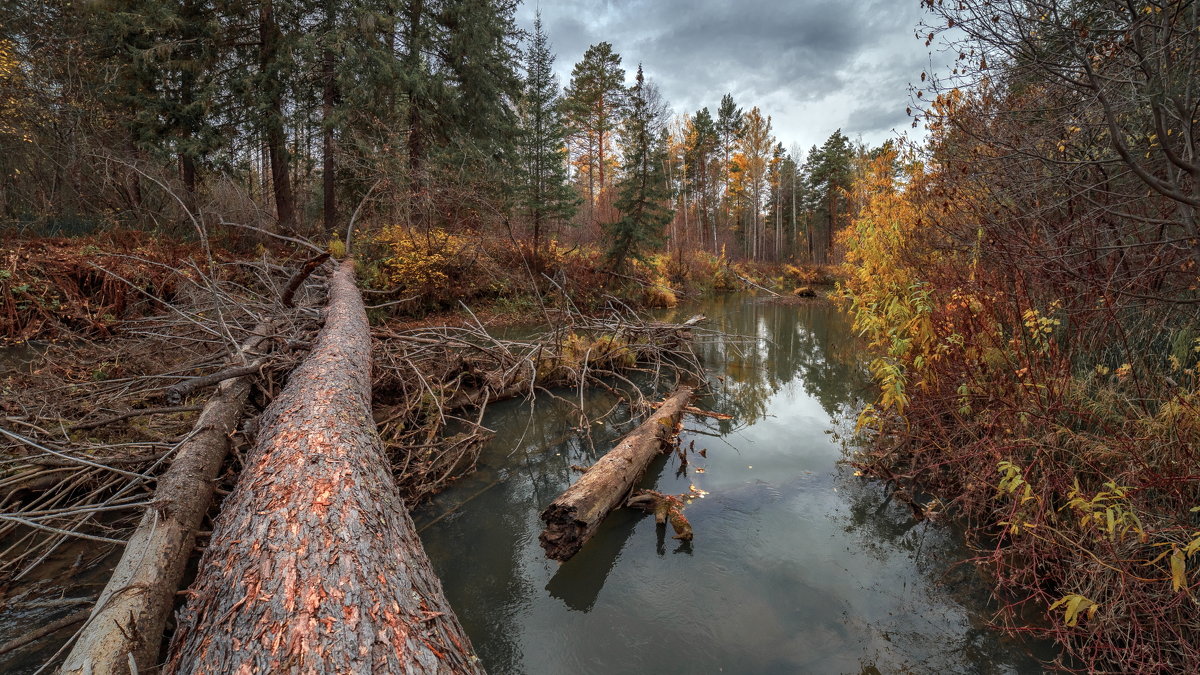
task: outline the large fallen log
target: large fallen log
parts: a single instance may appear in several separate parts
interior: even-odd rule
[[[332,275],[325,324],[310,355],[291,376],[287,385],[263,415],[258,438],[235,489],[224,502],[171,644],[165,673],[482,673],[468,639],[446,601],[399,495],[370,416],[370,336],[360,293],[354,285],[352,263],[346,262]]]
[[[166,472],[157,481],[154,505],[147,509],[91,613],[81,635],[59,671],[63,674],[128,675],[131,661],[139,672],[148,672],[157,665],[164,630],[187,563],[195,544],[195,533],[211,503],[215,479],[229,449],[229,438],[242,416],[250,388],[250,377],[243,376],[223,381],[205,405],[186,442],[182,444]],[[257,326],[252,337],[242,344],[239,357],[253,353],[273,330],[269,322]]]
[[[574,556],[593,534],[609,512],[622,505],[641,479],[654,457],[660,453],[675,434],[681,418],[693,394],[693,388],[684,386],[675,390],[651,416],[631,432],[583,474],[578,481],[552,502],[540,515],[546,526],[538,538],[548,558],[564,561]]]

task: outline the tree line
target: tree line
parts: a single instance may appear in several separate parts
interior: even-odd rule
[[[727,93],[717,107],[675,117],[639,64],[632,86],[619,56],[607,41],[588,47],[564,88],[554,75],[554,57],[539,16],[530,34],[515,23],[516,0],[197,0],[64,3],[24,0],[0,7],[0,217],[6,226],[69,234],[112,224],[191,232],[195,214],[221,214],[220,220],[260,223],[277,232],[340,237],[351,219],[462,231],[477,228],[517,231],[539,252],[552,237],[601,242],[614,265],[666,246],[672,251],[701,250],[757,260],[832,260],[835,231],[849,223],[851,177],[870,152],[838,131],[806,153],[786,149],[772,133],[771,118],[755,106],[745,112]]]

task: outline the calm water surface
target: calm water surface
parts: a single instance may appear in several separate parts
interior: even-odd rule
[[[569,408],[544,396],[534,406],[516,401],[493,407],[484,423],[498,432],[481,459],[479,470],[416,514],[418,527],[450,600],[490,673],[1012,673],[1041,672],[1025,646],[1004,639],[985,625],[990,614],[984,585],[970,566],[953,564],[966,556],[953,529],[937,523],[914,522],[906,508],[889,500],[886,486],[855,477],[853,468],[843,465],[855,417],[869,391],[866,374],[846,320],[825,303],[781,307],[738,295],[678,310],[675,319],[703,310],[722,331],[761,338],[756,345],[713,341],[701,347],[715,393],[700,405],[734,416],[725,422],[688,416],[681,442],[696,449],[685,472],[676,457],[656,461],[643,484],[667,493],[684,493],[693,485],[709,494],[684,510],[695,529],[695,542],[683,545],[657,530],[651,517],[622,509],[608,518],[595,538],[572,560],[562,565],[545,559],[538,543],[539,512],[579,475],[568,467],[593,463],[632,423],[621,409],[616,424],[592,425],[591,443],[572,430],[580,421]],[[585,401],[593,416],[608,409],[614,400],[597,393]]]

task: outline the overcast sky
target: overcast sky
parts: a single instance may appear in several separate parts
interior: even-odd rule
[[[571,69],[591,44],[607,40],[622,57],[630,84],[640,61],[648,79],[655,80],[675,112],[692,112],[706,105],[714,115],[724,92],[732,93],[737,104],[747,110],[756,105],[773,119],[773,131],[786,148],[798,143],[802,151],[821,143],[838,127],[848,136],[877,145],[897,132],[912,132],[905,109],[909,101],[908,83],[917,81],[929,62],[929,49],[913,34],[922,14],[919,0],[540,0],[525,0],[518,13],[518,24],[531,31],[535,12],[540,8],[545,29],[557,58],[556,67],[562,86],[568,84]]]

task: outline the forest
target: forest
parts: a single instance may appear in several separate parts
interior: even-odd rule
[[[842,477],[903,505],[904,531],[953,523],[987,597],[981,621],[1000,639],[1039,645],[1038,668],[1067,672],[1194,672],[1200,669],[1200,474],[1200,4],[1190,0],[918,0],[922,18],[908,36],[930,54],[926,70],[906,73],[908,131],[871,143],[843,128],[818,130],[822,144],[790,144],[773,123],[792,112],[722,91],[700,91],[708,106],[678,111],[666,97],[657,64],[624,59],[611,40],[581,46],[578,62],[562,65],[540,10],[522,26],[520,0],[109,0],[71,3],[16,0],[0,8],[0,641],[11,672],[503,672],[478,631],[414,520],[490,465],[501,401],[524,399],[528,416],[570,419],[568,436],[592,451],[541,495],[542,546],[554,561],[596,553],[622,513],[643,509],[687,547],[706,538],[701,428],[725,439],[768,418],[797,427],[776,398],[793,377],[824,383],[826,370],[763,379],[748,354],[784,363],[797,336],[761,335],[763,323],[723,324],[714,311],[835,312],[853,331],[834,357],[817,351],[815,331],[797,341],[844,384],[825,422],[852,418]],[[678,497],[653,479],[666,460],[692,481]],[[861,672],[912,672],[913,663],[874,661]]]

